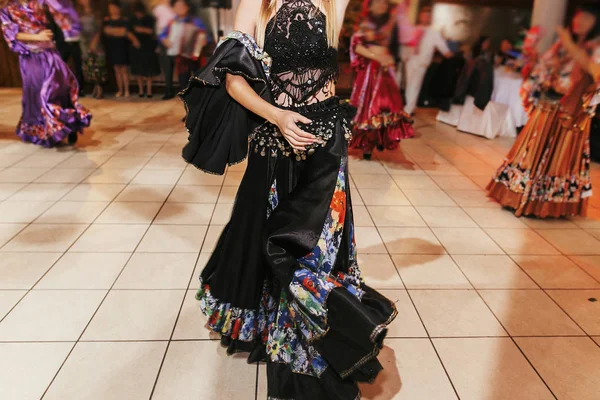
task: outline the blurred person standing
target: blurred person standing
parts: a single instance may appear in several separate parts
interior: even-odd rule
[[[99,99],[103,97],[103,86],[107,81],[106,58],[102,38],[102,17],[91,7],[91,0],[77,0],[77,6],[81,24],[81,38],[80,43],[83,62],[83,74],[86,81],[94,86],[92,93],[93,97]]]
[[[193,71],[199,68],[200,64],[199,60],[203,48],[209,41],[209,37],[204,23],[197,17],[193,16],[191,3],[187,0],[173,0],[172,6],[176,16],[172,21],[167,24],[163,31],[159,36],[159,39],[165,48],[168,61],[165,66],[166,92],[163,98],[164,100],[174,97],[174,92],[172,86],[172,80],[173,72],[176,71],[178,78],[181,91],[186,87]]]
[[[446,57],[453,56],[449,48],[441,33],[431,27],[432,11],[430,7],[424,7],[419,14],[419,29],[423,31],[415,52],[409,59],[407,63],[406,70],[407,77],[406,82],[406,104],[404,109],[407,114],[412,115],[416,109],[419,95],[427,70],[433,59],[436,49]]]
[[[171,0],[155,0],[153,4],[152,14],[155,20],[155,33],[158,38],[174,19],[176,15],[171,6]],[[173,74],[173,68],[170,63],[171,59],[167,54],[167,50],[160,40],[158,42],[158,52],[160,67],[164,76],[166,88],[163,100],[174,98],[174,94],[172,90]]]
[[[154,31],[155,20],[147,11],[143,2],[138,0],[133,4],[133,15],[130,26],[130,31],[132,35],[136,37],[140,47],[133,46],[131,50],[131,72],[137,79],[139,90],[139,97],[147,96],[149,98],[153,97],[152,90],[152,81],[153,77],[160,75],[160,71],[158,57],[156,52],[157,40]]]

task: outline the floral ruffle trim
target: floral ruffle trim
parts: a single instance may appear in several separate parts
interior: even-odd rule
[[[63,140],[72,133],[82,133],[84,128],[90,125],[92,117],[88,110],[77,103],[76,108],[67,110],[61,109],[55,105],[49,105],[53,110],[52,115],[48,115],[46,111],[42,111],[43,116],[45,123],[44,125],[30,124],[21,121],[17,128],[16,133],[24,142],[28,142],[46,147],[52,147]]]
[[[409,115],[402,111],[403,112],[385,113],[375,115],[370,118],[366,120],[353,122],[354,128],[358,130],[377,130],[382,129],[387,127],[396,126],[403,123],[412,124],[414,121]]]
[[[274,315],[276,308],[276,303],[270,294],[266,281],[263,290],[259,310],[232,307],[230,303],[225,303],[220,301],[211,294],[210,286],[206,284],[200,279],[201,286],[196,295],[196,299],[199,301],[201,310],[208,318],[208,327],[215,332],[232,339],[244,342],[251,342],[259,338],[263,343],[267,341],[269,321],[274,319]]]
[[[548,176],[544,175],[533,179],[530,176],[530,171],[521,169],[512,165],[508,165],[500,171],[495,179],[496,182],[504,184],[511,192],[528,194],[526,200],[533,200],[555,202],[578,202],[585,198],[590,197],[592,193],[591,176],[590,178],[589,167],[584,169],[585,172],[579,175],[574,175],[567,177]]]

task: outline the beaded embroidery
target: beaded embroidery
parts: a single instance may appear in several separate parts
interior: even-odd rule
[[[261,62],[264,71],[267,78],[269,78],[271,71],[272,63],[272,59],[270,55],[256,43],[255,39],[251,36],[242,32],[238,31],[233,31],[220,41],[217,46],[218,47],[224,43],[225,41],[233,39],[238,41],[243,44],[251,55],[257,60]]]

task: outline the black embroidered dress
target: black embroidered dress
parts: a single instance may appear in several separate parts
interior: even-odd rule
[[[217,49],[208,66],[193,77],[188,88],[181,93],[188,111],[186,125],[191,136],[183,152],[184,159],[205,171],[223,174],[226,164],[238,163],[249,153],[248,166],[238,192],[232,215],[200,277],[201,286],[197,296],[210,328],[221,335],[221,343],[228,348],[228,353],[249,352],[249,362],[267,361],[268,399],[273,400],[352,400],[361,398],[356,382],[373,380],[382,367],[376,359],[390,323],[396,315],[395,307],[390,301],[363,283],[357,263],[347,153],[352,111],[335,97],[317,102],[316,95],[327,92],[337,75],[336,50],[328,46],[325,15],[308,0],[284,0],[283,5],[268,24],[264,50],[260,49],[250,36],[235,31]],[[263,99],[306,116],[314,122],[302,127],[323,140],[301,153],[294,153],[275,126],[250,113],[229,97],[224,88],[225,73],[242,75]]]

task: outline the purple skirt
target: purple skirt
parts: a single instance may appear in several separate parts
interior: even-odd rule
[[[90,125],[91,113],[78,102],[78,85],[74,76],[55,49],[51,49],[36,53],[20,55],[20,67],[23,84],[23,96],[22,101],[23,113],[16,132],[22,140],[47,147],[51,147],[62,140],[71,133],[82,133],[84,128]]]

